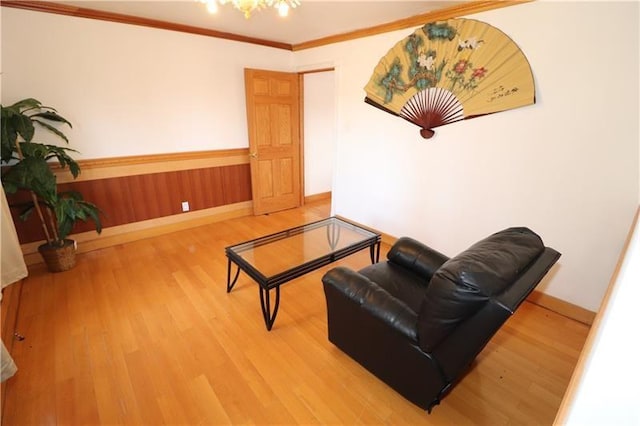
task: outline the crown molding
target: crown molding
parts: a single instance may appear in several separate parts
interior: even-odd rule
[[[296,51],[313,48],[336,43],[384,33],[409,28],[420,26],[429,22],[440,21],[500,8],[531,2],[532,0],[495,0],[491,1],[473,1],[426,13],[372,27],[356,30],[349,32],[330,36],[293,45],[292,51]]]
[[[40,12],[107,21],[194,34],[235,41],[292,51],[298,51],[398,30],[419,26],[429,22],[448,19],[530,2],[534,0],[496,0],[472,1],[447,8],[375,26],[295,44],[290,44],[198,27],[123,14],[103,11],[87,8],[71,6],[53,2],[37,1],[0,0],[0,6]]]
[[[290,44],[256,38],[225,32],[181,24],[158,20],[111,12],[101,11],[93,9],[66,5],[52,2],[36,1],[25,1],[1,0],[1,6],[40,12],[50,13],[83,18],[93,19],[147,27],[200,35],[217,38],[259,45],[292,51],[292,45]]]

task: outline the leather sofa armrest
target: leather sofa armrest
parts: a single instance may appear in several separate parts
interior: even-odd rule
[[[327,286],[331,286],[337,293],[358,305],[369,314],[377,318],[399,333],[417,343],[417,315],[403,302],[393,296],[377,284],[366,277],[346,267],[336,267],[326,273],[322,279],[326,291]],[[331,303],[330,297],[327,297],[327,305]]]
[[[393,263],[409,269],[421,276],[426,277],[427,284],[438,268],[450,258],[429,247],[420,242],[409,237],[402,237],[396,241],[390,250],[387,255],[388,260]]]

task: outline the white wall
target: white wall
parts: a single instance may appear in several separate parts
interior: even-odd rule
[[[2,101],[4,105],[30,95],[55,107],[73,122],[72,145],[86,158],[247,147],[243,67],[294,70],[335,67],[337,147],[333,191],[334,212],[396,236],[411,235],[451,255],[490,233],[511,225],[527,225],[541,235],[547,244],[564,253],[558,265],[539,290],[594,311],[598,308],[640,197],[638,129],[638,2],[533,2],[474,15],[506,32],[520,45],[532,65],[537,87],[537,105],[441,127],[433,140],[422,140],[415,126],[363,103],[364,87],[379,59],[399,40],[413,31],[405,30],[293,53],[280,50],[194,35],[106,22],[2,8]]]
[[[594,311],[598,308],[639,201],[638,113],[638,3],[632,2],[535,2],[473,15],[502,30],[517,42],[531,63],[536,81],[537,104],[438,128],[434,139],[422,140],[417,127],[363,103],[364,88],[377,62],[394,44],[413,30],[389,33],[299,52],[295,56],[295,67],[330,62],[336,66],[338,101],[338,154],[333,192],[334,212],[396,236],[411,235],[453,256],[482,237],[508,226],[525,225],[539,233],[547,244],[564,253],[558,265],[538,289],[551,295]]]
[[[73,130],[65,131],[71,141],[70,146],[81,151],[77,158],[93,158],[248,147],[243,72],[245,67],[292,71],[293,52],[182,33],[107,22],[2,8],[2,81],[4,85],[2,104],[9,104],[25,97],[35,97],[44,103],[53,106],[74,124]],[[305,194],[310,195],[331,191],[335,148],[335,96],[333,72],[305,74],[305,132]],[[48,138],[53,143],[60,143],[54,138]]]
[[[332,191],[334,157],[336,152],[336,120],[335,73],[331,71],[304,74],[304,155],[305,185],[304,192],[306,196],[328,192]]]
[[[640,297],[640,229],[637,223],[618,273],[612,282],[608,299],[600,311],[585,345],[585,349],[572,378],[570,389],[564,398],[562,407],[555,423],[560,425],[593,426],[603,425],[630,426],[640,424],[640,407],[637,394],[637,384],[640,377],[640,369],[637,362],[640,357],[640,347],[629,328],[637,323],[637,301]]]
[[[75,125],[68,133],[73,147],[81,152],[80,159],[176,152],[248,147],[243,72],[245,67],[291,71],[292,53],[288,51],[189,34],[80,18],[2,8],[2,104],[9,104],[26,97],[34,97],[46,104],[53,106]]]

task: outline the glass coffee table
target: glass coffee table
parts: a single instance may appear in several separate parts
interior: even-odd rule
[[[267,330],[271,330],[279,307],[280,285],[356,252],[369,248],[372,263],[378,262],[379,258],[381,235],[336,217],[329,218],[238,244],[227,247],[225,251],[228,260],[227,283],[227,292],[231,291],[237,281],[241,269],[258,283],[262,311]],[[237,269],[232,280],[232,264],[236,265]],[[271,291],[276,291],[272,307],[271,300]]]

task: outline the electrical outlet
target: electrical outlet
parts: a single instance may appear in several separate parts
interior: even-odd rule
[[[183,201],[182,204],[182,211],[185,212],[189,211],[189,202],[187,201]]]

